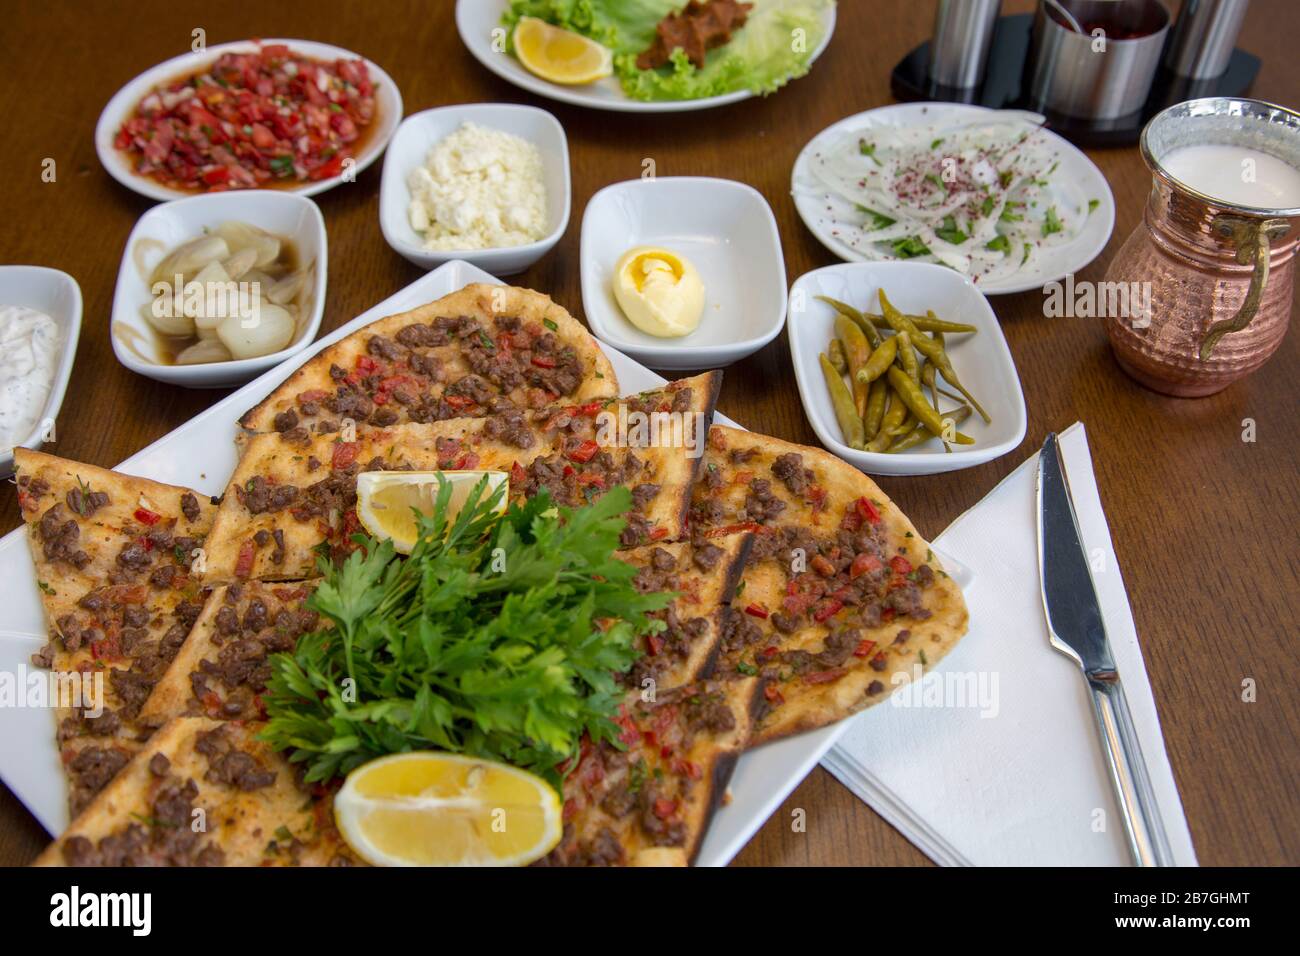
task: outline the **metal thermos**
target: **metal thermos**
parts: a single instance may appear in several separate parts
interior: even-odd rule
[[[1250,0],[1184,0],[1165,59],[1166,66],[1178,75],[1194,79],[1206,79],[1219,77],[1227,70]]]
[[[1001,0],[938,0],[934,34],[931,42],[928,74],[933,83],[952,88],[965,89],[978,86],[983,79],[990,49],[1001,6]]]

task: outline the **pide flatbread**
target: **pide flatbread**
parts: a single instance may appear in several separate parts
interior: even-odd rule
[[[355,862],[334,827],[330,796],[300,783],[289,763],[257,739],[260,724],[221,722],[201,717],[181,717],[166,724],[35,862],[44,866],[278,866],[348,864]]]
[[[411,422],[422,423],[488,414],[495,400],[503,398],[517,408],[526,409],[617,396],[619,387],[612,367],[586,328],[547,296],[522,288],[474,283],[439,300],[405,313],[383,318],[337,342],[308,361],[269,396],[241,418],[240,425],[248,431],[322,434],[337,431],[345,419],[357,424],[384,427]]]
[[[654,701],[645,701],[641,692],[630,692],[621,717],[623,751],[607,743],[584,747],[577,766],[566,778],[563,791],[565,824],[561,843],[538,865],[559,866],[685,866],[692,863],[749,735],[758,692],[758,679],[700,682],[657,694]]]
[[[639,648],[644,654],[622,678],[624,685],[638,691],[671,689],[709,676],[715,664],[722,633],[722,610],[731,600],[743,572],[752,537],[744,532],[694,544],[687,542],[666,543],[628,550],[622,558],[639,569],[633,584],[644,593],[672,592],[677,595],[669,607],[653,615],[665,621],[665,631],[639,639]]]
[[[634,584],[645,593],[673,592],[662,632],[639,639],[642,656],[620,680],[622,745],[585,743],[563,780],[565,834],[541,865],[687,865],[693,861],[740,752],[751,746],[831,724],[876,703],[938,663],[967,630],[963,597],[911,523],[868,477],[821,450],[711,424],[721,376],[714,371],[620,399],[613,369],[584,327],[544,295],[517,288],[473,284],[428,306],[380,320],[321,352],[240,420],[241,459],[220,503],[192,491],[17,449],[17,485],[52,637],[35,662],[101,687],[99,701],[60,703],[57,741],[70,778],[74,823],[37,861],[49,865],[319,865],[355,862],[334,829],[329,788],[304,786],[296,769],[259,739],[270,655],[294,650],[301,635],[329,625],[307,606],[323,561],[339,561],[358,547],[357,476],[367,471],[502,471],[513,502],[547,493],[558,506],[580,508],[621,485],[632,495],[619,556],[638,569]]]
[[[748,531],[754,535],[741,595],[725,613],[718,676],[763,678],[765,711],[755,726],[754,744],[825,726],[885,699],[896,686],[937,663],[967,631],[967,613],[960,591],[911,523],[870,478],[828,453],[743,431],[714,426],[702,478],[694,492],[691,529],[699,537]]]
[[[72,814],[77,814],[136,752],[149,731],[137,721],[140,708],[186,638],[207,597],[189,567],[209,528],[216,506],[196,492],[20,449],[16,450],[19,496],[52,639],[32,661],[57,673],[56,730],[62,762],[69,779],[69,801]]]
[[[140,711],[138,721],[148,727],[158,726],[179,715],[201,715],[220,720],[258,720],[266,717],[260,697],[271,674],[269,655],[293,651],[299,637],[327,623],[304,605],[317,582],[273,584],[253,581],[215,588],[186,641]]]
[[[357,429],[354,441],[342,441],[342,436],[271,434],[250,438],[216,518],[206,549],[205,582],[218,583],[241,580],[296,580],[314,576],[318,556],[337,558],[349,552],[359,524],[356,514],[356,475],[367,470],[497,470],[509,472],[511,498],[530,497],[545,487],[558,504],[578,508],[617,484],[629,486],[634,500],[622,541],[626,548],[684,537],[691,489],[699,470],[721,376],[709,373],[630,397],[524,412],[512,407],[487,418]]]

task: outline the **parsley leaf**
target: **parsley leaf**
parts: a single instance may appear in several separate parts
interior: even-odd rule
[[[1042,233],[1044,237],[1061,232],[1064,228],[1054,206],[1048,208],[1042,229]]]

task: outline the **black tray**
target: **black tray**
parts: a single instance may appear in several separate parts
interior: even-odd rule
[[[901,101],[932,100],[973,104],[987,107],[1034,109],[1028,105],[1023,91],[1033,17],[1030,13],[1000,18],[996,26],[983,84],[966,90],[934,84],[927,75],[930,53],[928,41],[910,52],[893,70],[890,90]],[[1143,107],[1130,115],[1108,120],[1086,120],[1037,109],[1046,117],[1048,127],[1079,146],[1127,146],[1136,143],[1147,120],[1166,107],[1189,99],[1211,96],[1242,96],[1248,93],[1262,64],[1258,57],[1238,49],[1234,51],[1224,75],[1208,80],[1192,80],[1177,76],[1161,65],[1154,81],[1152,91]]]

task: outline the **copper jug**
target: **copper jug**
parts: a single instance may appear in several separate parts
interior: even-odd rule
[[[1148,123],[1141,136],[1141,153],[1155,179],[1143,220],[1112,261],[1106,277],[1107,288],[1143,289],[1140,300],[1149,303],[1143,314],[1107,315],[1104,320],[1117,361],[1129,375],[1153,390],[1176,396],[1205,396],[1219,391],[1261,366],[1278,348],[1286,332],[1292,306],[1296,252],[1300,239],[1300,208],[1270,209],[1234,205],[1200,192],[1172,177],[1160,160],[1183,145],[1216,144],[1245,147],[1269,154],[1300,170],[1300,113],[1256,100],[1219,97],[1187,101],[1164,110]]]

